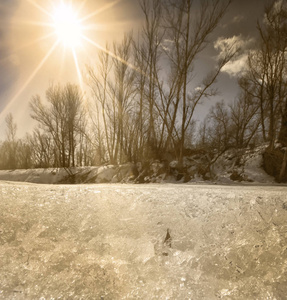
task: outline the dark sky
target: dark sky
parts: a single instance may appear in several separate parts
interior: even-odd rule
[[[43,95],[50,83],[54,81],[58,82],[77,82],[78,78],[72,54],[66,53],[64,62],[59,59],[63,57],[63,50],[57,49],[40,65],[55,41],[55,37],[43,38],[49,31],[43,26],[35,26],[36,22],[50,23],[49,17],[42,10],[49,11],[59,0],[0,0],[0,66],[1,70],[0,85],[0,139],[5,138],[5,118],[8,113],[12,112],[19,128],[19,135],[23,135],[27,130],[31,130],[28,104],[32,96],[36,94]],[[202,71],[208,68],[212,56],[216,55],[214,48],[214,42],[219,39],[223,40],[234,38],[238,39],[242,44],[247,49],[257,36],[257,20],[262,20],[264,9],[269,0],[233,0],[221,23],[210,38],[211,45],[201,56],[198,65]],[[101,24],[104,29],[91,32],[90,39],[104,46],[106,41],[110,42],[115,39],[121,39],[124,32],[132,29],[136,31],[139,27],[142,16],[137,0],[121,0],[117,1],[97,0],[86,0],[83,10],[84,15],[105,7],[101,12],[89,20],[96,24]],[[215,100],[224,99],[231,102],[238,94],[237,77],[245,55],[241,55],[221,75],[218,82],[218,87],[222,93]],[[95,56],[95,49],[90,45],[77,52],[79,69],[83,71],[85,64],[91,62]],[[200,107],[197,112],[199,120],[214,102],[209,101],[206,105]],[[80,4],[82,0],[73,0],[74,4]],[[44,10],[39,9],[40,5]]]
[[[17,74],[15,69],[13,68],[12,57],[10,57],[11,53],[11,50],[8,42],[9,38],[10,24],[10,20],[14,12],[18,5],[18,0],[1,0],[0,5],[0,66],[1,70],[0,85],[0,110],[2,110],[4,105],[8,99],[7,98],[9,89],[13,87],[13,83]]]
[[[265,0],[233,0],[228,10],[228,11],[223,20],[226,26],[222,33],[227,36],[237,35],[241,34],[246,36],[251,35],[251,36],[255,35],[257,31],[256,26],[257,20],[261,20],[264,10],[265,5],[271,1]]]

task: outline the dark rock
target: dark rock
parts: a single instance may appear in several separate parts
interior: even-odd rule
[[[240,182],[244,180],[244,179],[242,175],[243,174],[240,174],[237,170],[233,170],[232,174],[230,175],[230,179],[234,181],[238,181]]]
[[[185,183],[189,182],[192,178],[191,177],[188,173],[185,173],[184,176],[184,183]]]
[[[272,150],[271,150],[267,148],[265,152],[263,154],[263,167],[266,173],[274,177],[276,181],[279,181],[280,171],[281,171],[284,155],[284,151],[282,147],[278,147]],[[281,182],[287,182],[287,170],[285,170],[285,172],[283,176],[280,181]]]
[[[168,229],[167,228],[167,233],[165,238],[163,244],[169,247],[171,247],[171,243],[172,239],[170,234],[170,230]]]

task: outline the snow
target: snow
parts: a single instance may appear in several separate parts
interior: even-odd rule
[[[40,183],[54,184],[60,181],[66,176],[67,176],[67,172],[63,169],[55,168],[56,169],[50,168],[46,169],[29,169],[25,170],[25,169],[21,170],[17,169],[18,170],[0,170],[0,180],[13,181],[25,182]]]
[[[263,169],[263,153],[267,146],[263,145],[252,150],[250,149],[232,149],[224,153],[217,161],[213,167],[213,171],[217,176],[216,182],[220,183],[231,184],[235,182],[230,179],[230,175],[235,172],[241,175],[242,181],[249,182],[257,183],[274,184],[275,182],[274,177],[268,175]]]
[[[81,183],[104,183],[108,182],[115,183],[123,181],[127,181],[131,176],[132,168],[132,164],[127,164],[118,166],[112,165],[102,166],[84,167],[58,168],[34,169],[30,169],[24,170],[20,169],[12,170],[0,170],[0,180],[11,181],[27,182],[36,183],[51,184],[62,183],[67,183],[69,175],[75,175],[75,180]]]
[[[287,201],[286,186],[231,186],[188,184],[151,184],[147,185],[121,184],[58,185],[0,182],[0,299],[194,299],[284,299],[287,294],[287,228],[286,224],[287,212]],[[171,236],[171,247],[164,243],[168,228]]]
[[[247,177],[251,179],[255,182],[268,183],[273,183],[275,182],[274,177],[273,177],[269,175],[264,171],[262,167],[263,163],[263,158],[261,154],[262,153],[248,153],[250,154],[246,155],[244,166],[244,172]]]
[[[268,145],[262,145],[252,149],[230,149],[221,155],[211,167],[211,171],[203,176],[202,170],[205,169],[208,162],[205,154],[195,153],[195,154],[184,158],[184,171],[180,169],[178,161],[152,161],[143,168],[142,164],[139,162],[135,164],[131,163],[127,163],[122,165],[110,165],[86,167],[60,168],[35,169],[23,170],[0,170],[0,180],[39,183],[51,184],[76,183],[130,183],[135,182],[146,183],[150,182],[155,183],[181,183],[185,182],[196,183],[203,183],[203,178],[209,178],[209,182],[224,184],[232,184],[240,182],[259,184],[275,184],[275,179],[267,174],[263,169],[263,153]]]

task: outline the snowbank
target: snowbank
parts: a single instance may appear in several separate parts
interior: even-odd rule
[[[226,183],[231,183],[235,181],[240,182],[268,183],[275,183],[274,178],[270,176],[264,171],[263,166],[263,153],[265,150],[266,146],[260,146],[253,150],[247,149],[232,149],[224,153],[216,162],[213,167],[213,171],[216,175],[217,182]]]
[[[133,171],[133,164],[128,164],[120,166],[114,166],[112,165],[96,167],[78,167],[65,169],[63,168],[31,169],[23,170],[0,170],[0,180],[7,181],[14,181],[49,184],[70,183],[107,183],[128,182],[132,178],[134,178]]]
[[[137,165],[130,163],[118,166],[110,165],[95,167],[81,167],[65,169],[61,168],[51,169],[9,170],[0,170],[0,180],[50,184],[61,183],[126,183],[130,182],[141,183],[149,183],[176,182],[180,183],[191,182],[200,182],[205,181],[217,183],[231,184],[235,182],[256,183],[275,183],[274,178],[266,174],[263,168],[263,153],[266,147],[264,145],[253,150],[247,149],[231,149],[222,154],[211,167],[207,169],[209,159],[204,153],[200,153],[184,158],[184,164],[180,168],[177,161],[152,161],[144,167],[139,162]]]

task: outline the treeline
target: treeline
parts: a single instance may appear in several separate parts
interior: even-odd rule
[[[196,71],[195,64],[198,58],[210,43],[211,35],[220,22],[228,7],[230,2],[219,0],[194,2],[190,0],[177,1],[144,0],[140,2],[144,18],[143,28],[137,37],[130,33],[125,35],[121,43],[106,46],[104,51],[99,52],[96,65],[88,66],[84,75],[92,96],[87,99],[77,86],[71,84],[50,86],[46,92],[45,102],[38,96],[33,96],[30,105],[32,118],[37,121],[38,127],[24,139],[16,140],[16,125],[11,114],[6,117],[7,139],[0,146],[0,165],[1,169],[40,167],[64,167],[122,163],[127,162],[144,162],[155,159],[163,159],[167,153],[182,164],[187,149],[201,148],[212,153],[221,153],[232,147],[242,148],[265,142],[269,142],[269,148],[273,149],[277,140],[287,147],[287,71],[286,67],[287,39],[287,11],[285,1],[275,1],[266,9],[263,22],[258,23],[258,40],[254,49],[250,50],[245,70],[239,80],[241,92],[230,106],[221,101],[213,106],[205,120],[199,126],[195,122],[195,113],[197,106],[218,93],[215,87],[216,80],[225,65],[233,59],[240,50],[235,44],[227,43],[222,44],[215,68],[203,77]]]

